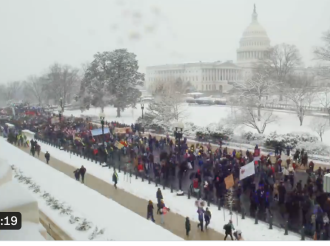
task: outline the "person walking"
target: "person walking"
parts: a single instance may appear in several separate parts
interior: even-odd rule
[[[205,225],[205,229],[207,229],[207,228],[210,223],[211,217],[211,213],[208,207],[207,207],[205,212],[204,215]]]
[[[186,232],[186,236],[189,236],[189,233],[191,229],[191,225],[190,222],[189,217],[186,217],[185,226]]]
[[[116,171],[115,169],[112,177],[112,182],[113,180],[114,184],[115,189],[117,189],[118,175]]]
[[[228,224],[224,225],[224,227],[223,227],[225,231],[225,235],[224,239],[225,241],[228,235],[232,238],[230,239],[233,240],[233,238],[232,231],[236,229],[234,227],[231,220],[230,220]]]
[[[157,203],[157,214],[160,214],[160,207],[161,201],[163,198],[162,193],[160,188],[159,187],[156,193]]]
[[[164,215],[166,212],[166,207],[163,200],[161,200],[159,206],[159,212],[161,219],[161,224],[164,224]]]
[[[86,172],[86,168],[82,165],[80,169],[80,174],[82,179],[82,183],[84,183],[84,177]]]
[[[147,219],[148,221],[150,217],[152,221],[155,222],[155,220],[153,214],[153,209],[154,209],[152,201],[151,200],[148,202],[147,209]]]
[[[47,150],[45,155],[46,163],[49,164],[50,156],[50,155]]]
[[[39,159],[41,148],[41,147],[37,142],[36,145],[36,151]]]
[[[80,177],[80,169],[78,168],[73,172],[76,180],[79,181]]]
[[[197,226],[198,228],[201,227],[201,231],[203,232],[204,221],[203,219],[204,211],[202,207],[199,207],[197,211],[198,215],[198,218],[199,222]]]

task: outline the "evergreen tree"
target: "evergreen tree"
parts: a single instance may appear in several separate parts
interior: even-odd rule
[[[141,94],[139,90],[136,87],[143,84],[144,78],[144,74],[138,73],[138,64],[135,54],[127,52],[127,49],[119,49],[111,52],[98,53],[94,55],[94,59],[85,71],[85,75],[81,85],[80,94],[82,108],[88,107],[90,105],[100,107],[103,112],[105,106],[112,104],[117,108],[117,117],[120,117],[120,112],[126,108],[131,106],[134,107]]]
[[[117,117],[120,117],[120,112],[129,107],[135,107],[138,100],[141,96],[141,92],[135,87],[143,85],[144,79],[144,74],[138,72],[139,67],[137,62],[135,53],[130,53],[125,49],[117,49],[112,52],[108,53],[107,57],[109,65],[109,83],[107,84],[107,88],[111,95],[115,96],[111,99],[111,103],[117,108]]]

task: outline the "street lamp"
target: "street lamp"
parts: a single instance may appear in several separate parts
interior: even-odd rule
[[[59,122],[61,122],[61,121],[62,113],[61,115],[62,112],[60,107],[58,108],[59,118]]]
[[[142,120],[144,115],[143,116],[144,105],[144,101],[143,103],[142,99],[141,97],[140,101],[142,113]]]
[[[105,147],[104,142],[105,141],[104,136],[104,125],[105,121],[104,123],[105,117],[105,115],[102,111],[99,116],[100,116],[100,120],[102,128],[102,133],[103,145],[102,143],[103,147],[104,152],[105,151]]]
[[[63,101],[62,96],[59,101],[60,101],[61,112],[62,111],[63,113]]]
[[[183,132],[184,126],[182,122],[178,122],[174,125],[175,129],[174,134],[175,138],[178,143],[179,151],[179,159],[180,161],[181,151],[181,139],[183,136]]]
[[[181,163],[181,139],[183,136],[183,132],[184,126],[182,122],[178,122],[174,124],[174,128],[175,128],[174,134],[176,141],[178,144],[178,156],[179,164],[182,164]],[[180,165],[179,178],[179,190],[177,194],[177,195],[181,195],[183,194],[182,187],[182,176],[183,174],[181,169],[181,165]]]

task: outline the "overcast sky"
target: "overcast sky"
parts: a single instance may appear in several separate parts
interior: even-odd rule
[[[254,2],[256,5],[260,24],[266,29],[272,44],[284,43],[295,44],[299,48],[306,66],[312,65],[313,56],[312,51],[314,47],[321,44],[322,33],[330,28],[330,0],[129,0],[0,0],[0,64],[1,68],[0,83],[17,80],[23,80],[28,76],[34,74],[38,75],[47,70],[50,64],[56,62],[81,68],[81,64],[92,60],[96,52],[109,51],[119,48],[126,48],[137,55],[141,71],[145,72],[145,66],[174,63],[204,61],[217,61],[236,60],[236,50],[243,32],[250,23]]]

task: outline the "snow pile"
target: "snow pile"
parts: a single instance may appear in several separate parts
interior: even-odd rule
[[[240,143],[247,143],[253,145],[253,146],[257,144],[258,146],[264,145],[266,139],[266,135],[264,134],[255,133],[250,131],[244,131],[239,135],[233,135],[230,141]]]
[[[267,229],[269,226],[265,223],[260,221],[258,225],[254,225],[254,220],[249,218],[241,220],[239,214],[230,215],[230,212],[226,209],[221,208],[219,212],[217,206],[211,204],[210,209],[212,213],[212,220],[209,226],[220,233],[224,234],[223,226],[232,218],[234,222],[238,221],[238,226],[235,222],[235,226],[243,232],[243,239],[249,241],[264,240],[271,241],[279,241],[288,240],[295,241],[300,240],[300,236],[294,233],[290,232],[288,236],[284,236],[284,230],[276,227],[272,230]],[[111,180],[112,171],[108,171],[100,166],[74,155],[70,157],[70,154],[40,142],[41,150],[46,149],[51,153],[51,155],[73,167],[78,168],[83,164],[86,168],[88,173],[112,185]],[[177,196],[175,192],[171,193],[169,189],[162,190],[162,192],[166,206],[170,208],[172,212],[180,214],[184,217],[188,217],[192,220],[198,222],[195,204],[195,200],[193,198],[189,200],[186,196]],[[118,189],[122,189],[141,198],[157,202],[155,195],[157,189],[154,184],[149,184],[139,179],[132,178],[130,182],[125,182],[125,175],[122,173],[118,173],[119,180]],[[254,232],[258,230],[258,234]],[[184,221],[181,222],[184,226]]]
[[[269,134],[265,142],[266,146],[269,147],[275,148],[276,146],[280,146],[284,147],[289,146],[292,148],[296,148],[298,144],[305,143],[314,143],[318,142],[318,138],[306,132],[295,132],[283,134],[279,134],[278,135],[276,131]]]
[[[70,206],[58,200],[49,193],[47,191],[43,191],[39,185],[33,181],[33,179],[24,175],[24,173],[19,169],[12,165],[12,169],[14,170],[14,177],[18,182],[23,184],[27,186],[29,190],[36,194],[39,194],[41,198],[43,198],[47,206],[54,210],[58,210],[59,215],[65,215],[70,216],[70,221],[69,219],[70,224],[78,223],[75,229],[79,231],[88,231],[91,227],[92,223],[83,218],[76,216]],[[98,230],[97,225],[94,230],[98,233],[95,235],[92,233],[89,237],[90,240],[95,239],[96,236],[104,233],[104,230]]]
[[[329,156],[330,154],[330,148],[329,146],[324,144],[321,142],[300,142],[302,143],[298,143],[296,147],[298,149],[303,149],[310,155],[327,156]]]
[[[82,241],[89,240],[91,235],[96,234],[99,229],[104,229],[104,234],[99,234],[95,240],[108,240],[125,241],[129,240],[140,241],[150,240],[151,241],[178,241],[183,239],[177,236],[120,205],[112,200],[101,195],[97,192],[91,189],[49,166],[6,142],[4,138],[0,138],[0,154],[9,165],[14,165],[23,172],[25,177],[29,177],[31,188],[25,184],[21,186],[31,193],[38,201],[39,209],[59,227],[63,229],[72,239]],[[73,216],[87,219],[71,224],[71,222],[77,220],[65,214],[61,214],[59,209],[54,209],[47,205],[47,200],[42,197],[45,193],[41,193],[33,192],[39,188],[41,191],[45,191],[58,201],[56,206],[64,202],[66,208],[70,207]],[[79,163],[79,167],[85,164],[84,160],[76,158],[70,159],[70,155],[47,145],[47,148],[51,155],[63,159],[75,161],[74,167]],[[77,225],[84,227],[92,226],[86,233],[76,230]],[[105,179],[109,182],[111,174],[105,172],[101,168],[97,170],[104,175]],[[92,166],[97,167],[91,163],[86,162],[87,171],[92,170]],[[41,149],[45,149],[46,145],[40,143]],[[118,180],[123,180],[122,175]],[[152,193],[154,198],[155,192]],[[91,222],[91,224],[86,223]]]

